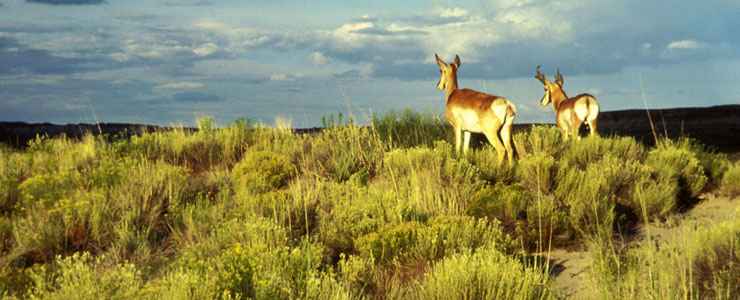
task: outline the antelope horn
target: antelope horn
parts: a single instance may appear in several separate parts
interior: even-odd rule
[[[556,72],[556,82],[561,85],[563,84],[564,80],[563,76],[562,75],[559,71],[559,67]]]
[[[546,84],[546,78],[544,74],[542,73],[541,72],[540,67],[542,66],[538,65],[536,69],[536,74],[534,77],[540,81],[544,84]]]

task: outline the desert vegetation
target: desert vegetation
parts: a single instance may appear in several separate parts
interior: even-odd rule
[[[327,122],[327,129],[315,134],[295,134],[290,129],[267,127],[240,121],[219,129],[210,118],[198,120],[198,131],[179,130],[155,132],[116,141],[89,134],[80,140],[38,138],[23,150],[0,146],[0,293],[4,298],[59,299],[137,299],[547,299],[567,297],[551,283],[557,272],[550,251],[557,248],[582,249],[592,258],[584,284],[588,298],[735,299],[740,295],[740,218],[700,224],[675,223],[708,193],[735,199],[740,193],[740,164],[687,139],[661,141],[649,148],[628,137],[595,137],[564,141],[556,127],[537,127],[513,135],[518,158],[515,165],[499,164],[496,151],[488,145],[462,156],[454,153],[452,131],[438,117],[406,111],[374,117],[369,126],[358,126],[349,121]],[[670,239],[656,240],[638,230],[650,224],[672,225],[679,234]]]

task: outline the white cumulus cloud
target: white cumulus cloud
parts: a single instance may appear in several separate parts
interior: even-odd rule
[[[705,44],[695,40],[689,39],[683,39],[685,40],[681,40],[673,41],[667,45],[667,49],[696,49],[703,48],[706,46]]]
[[[219,48],[216,44],[212,43],[206,43],[194,49],[193,48],[193,53],[199,56],[203,57],[208,56],[218,51],[220,49]]]

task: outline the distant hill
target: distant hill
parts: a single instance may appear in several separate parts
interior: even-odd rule
[[[670,137],[687,136],[694,138],[707,145],[713,146],[722,151],[740,151],[740,105],[725,105],[709,107],[658,109],[650,110],[650,115],[655,126],[656,133],[660,136],[666,135]],[[0,122],[0,142],[17,147],[23,147],[38,135],[59,136],[63,134],[69,137],[78,138],[89,132],[96,134],[101,133],[109,136],[126,137],[133,135],[160,130],[172,130],[168,127],[142,124],[109,123],[91,124],[84,123],[60,125],[45,123]],[[603,135],[611,135],[632,136],[645,143],[649,144],[654,140],[648,114],[643,108],[633,110],[603,111],[599,117],[599,132]],[[322,128],[305,128],[294,130],[299,133],[307,133],[318,132]],[[515,130],[527,130],[533,124],[515,124]],[[197,130],[192,127],[185,130]]]

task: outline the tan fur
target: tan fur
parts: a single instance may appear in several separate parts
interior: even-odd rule
[[[505,98],[468,89],[458,89],[457,80],[457,71],[460,66],[460,59],[456,56],[454,63],[448,64],[434,55],[440,68],[440,80],[438,84],[438,88],[445,91],[446,99],[446,106],[445,117],[455,130],[456,151],[460,152],[462,146],[462,151],[465,155],[469,147],[470,133],[472,132],[484,134],[497,151],[499,162],[503,161],[505,156],[508,158],[509,164],[513,164],[513,150],[511,138],[511,130],[516,113],[516,108],[514,104]]]
[[[571,134],[580,140],[579,131],[583,123],[588,123],[590,134],[592,136],[598,135],[597,121],[600,108],[598,102],[594,96],[589,94],[580,94],[574,97],[570,98],[564,92],[563,87],[564,79],[558,70],[555,82],[548,81],[544,75],[540,71],[538,65],[535,77],[543,83],[545,91],[541,104],[544,106],[552,102],[553,108],[556,114],[556,124],[561,130],[566,141]]]

